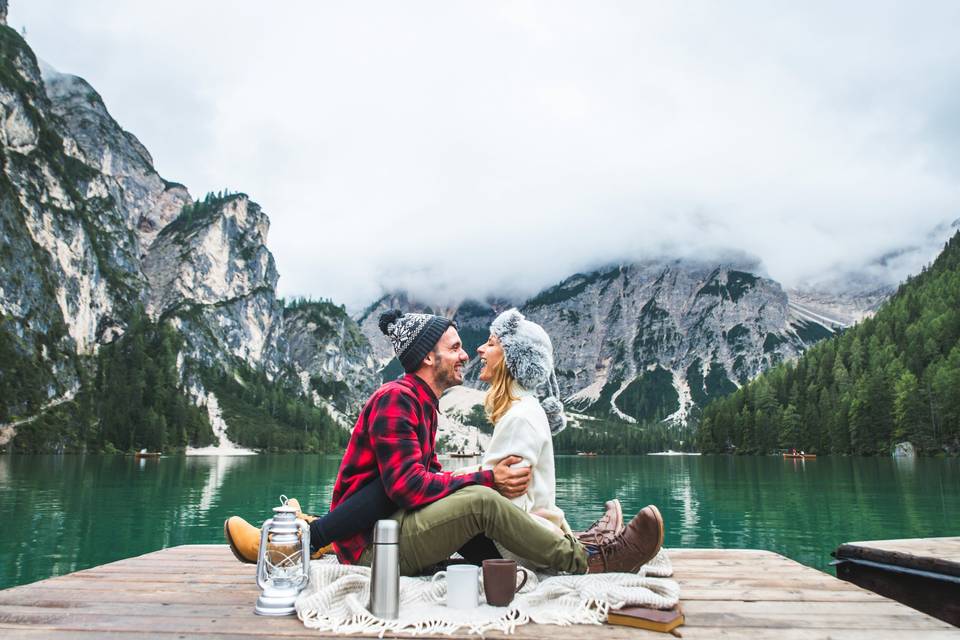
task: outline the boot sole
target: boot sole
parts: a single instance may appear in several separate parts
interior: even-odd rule
[[[240,553],[233,540],[228,527],[229,519],[224,521],[224,535],[228,542],[230,550],[236,558],[238,560],[243,563],[250,564],[258,564],[255,562],[247,559]]]
[[[659,526],[659,540],[656,548],[653,554],[654,555],[643,564],[645,564],[654,558],[662,547],[664,539],[665,529],[662,516],[658,508],[654,505],[648,505],[652,509],[657,519]]]

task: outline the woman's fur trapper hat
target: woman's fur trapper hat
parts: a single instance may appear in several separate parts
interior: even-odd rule
[[[503,348],[505,364],[512,377],[523,387],[536,393],[547,415],[551,431],[555,435],[565,428],[566,422],[557,379],[555,374],[552,342],[543,328],[538,324],[528,320],[514,307],[498,315],[491,325],[490,330],[499,340]]]

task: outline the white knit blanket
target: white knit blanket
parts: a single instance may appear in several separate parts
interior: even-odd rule
[[[331,556],[311,563],[310,583],[297,599],[296,608],[299,617],[308,628],[343,634],[377,634],[382,637],[387,631],[416,634],[450,634],[462,628],[475,635],[494,630],[511,634],[517,626],[531,622],[560,625],[581,624],[600,624],[606,621],[608,610],[627,606],[672,607],[679,602],[679,585],[667,576],[673,575],[672,566],[664,549],[636,574],[616,573],[583,575],[531,576],[522,590],[508,607],[494,607],[484,604],[470,610],[451,609],[445,606],[445,579],[441,577],[433,587],[429,577],[400,579],[400,612],[397,620],[382,620],[371,615],[367,608],[370,591],[370,568],[341,565]]]

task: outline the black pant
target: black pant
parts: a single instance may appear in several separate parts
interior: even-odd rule
[[[332,542],[345,539],[357,533],[370,531],[379,519],[390,518],[399,508],[387,495],[382,482],[377,478],[364,486],[339,504],[327,514],[310,522],[310,545],[312,554]],[[458,552],[471,563],[479,563],[486,559],[492,559],[501,557],[496,547],[490,539],[481,534],[467,542]]]

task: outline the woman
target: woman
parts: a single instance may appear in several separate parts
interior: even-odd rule
[[[522,465],[531,467],[531,479],[527,492],[511,501],[542,525],[563,534],[572,534],[563,512],[556,504],[556,481],[552,438],[566,427],[566,422],[555,372],[552,343],[544,329],[513,308],[499,315],[491,325],[489,339],[477,349],[481,362],[480,380],[490,385],[484,404],[488,418],[494,425],[494,432],[480,465],[457,471],[461,473],[484,468],[491,469],[502,459],[511,455],[523,457]],[[622,527],[622,511],[618,499],[607,502],[607,512],[603,519],[592,526],[590,531],[579,535],[584,542],[599,542],[599,531],[618,532]],[[505,549],[497,545],[500,554],[509,556]]]
[[[564,534],[572,534],[562,511],[555,503],[556,487],[552,436],[563,430],[566,422],[554,368],[553,350],[549,335],[537,324],[527,320],[516,308],[501,313],[491,325],[489,340],[477,350],[482,363],[479,379],[491,385],[484,402],[489,420],[494,424],[494,434],[480,465],[455,472],[462,473],[474,471],[481,467],[491,469],[503,458],[514,455],[524,459],[518,464],[532,467],[531,480],[526,494],[512,500],[540,524]],[[377,520],[391,516],[398,508],[388,497],[381,483],[375,480],[321,518],[299,514],[311,524],[311,551],[317,556],[332,542],[371,528]],[[235,516],[225,521],[225,535],[236,557],[245,562],[256,562],[260,533],[240,517]],[[600,543],[602,536],[613,535],[624,528],[619,500],[606,502],[606,515],[578,537],[584,542]],[[500,556],[504,551],[483,536],[478,536],[461,549],[461,555],[474,562]],[[288,503],[299,508],[295,499]]]
[[[481,364],[479,379],[491,385],[484,402],[487,417],[494,426],[493,435],[480,465],[459,470],[455,473],[473,472],[481,468],[492,469],[498,461],[510,455],[520,456],[523,460],[519,465],[531,467],[531,479],[527,493],[511,501],[546,526],[564,533],[571,533],[562,511],[555,503],[555,473],[552,437],[565,428],[565,418],[562,405],[558,399],[559,390],[554,370],[552,345],[549,337],[539,325],[528,320],[516,309],[510,309],[497,317],[491,325],[489,339],[477,349]],[[538,401],[538,391],[545,398]]]

